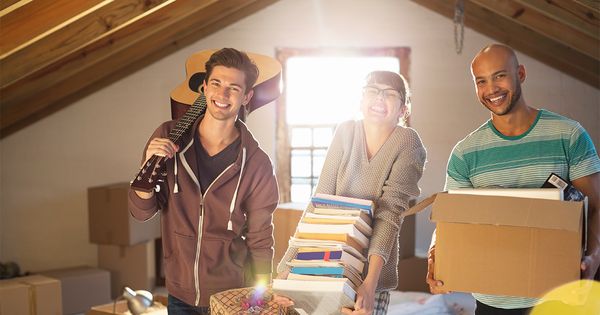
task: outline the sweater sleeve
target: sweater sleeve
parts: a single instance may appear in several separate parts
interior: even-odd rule
[[[375,254],[381,256],[387,264],[393,246],[397,243],[390,239],[399,235],[402,218],[401,213],[408,208],[409,199],[416,197],[420,194],[420,190],[418,186],[418,182],[421,178],[426,160],[426,152],[420,139],[415,131],[411,129],[407,129],[408,132],[406,137],[401,138],[403,143],[397,144],[400,148],[392,166],[391,170],[384,183],[381,196],[376,202],[376,208],[374,214],[374,227],[368,252],[369,256]]]

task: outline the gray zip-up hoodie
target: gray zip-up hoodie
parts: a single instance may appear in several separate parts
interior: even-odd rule
[[[147,220],[161,210],[162,240],[166,286],[170,294],[191,305],[208,306],[210,295],[224,290],[252,285],[254,283],[245,283],[245,279],[252,279],[254,274],[270,274],[272,269],[273,247],[273,231],[272,216],[279,199],[277,184],[271,161],[242,121],[237,121],[236,126],[240,132],[241,142],[240,151],[236,161],[223,171],[201,195],[196,156],[193,145],[194,137],[188,134],[180,143],[180,150],[173,158],[166,161],[167,176],[165,188],[147,200],[138,197],[132,189],[129,193],[129,210],[137,220]],[[146,145],[154,138],[166,138],[177,121],[168,121],[158,127]],[[199,117],[191,130],[196,130],[203,117]]]

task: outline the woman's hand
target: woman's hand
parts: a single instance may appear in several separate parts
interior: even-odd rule
[[[275,293],[273,293],[272,298],[273,301],[279,305],[283,307],[289,307],[294,305],[294,301],[289,298],[285,296],[279,295]],[[274,278],[279,279],[287,279],[288,273],[289,275],[289,270],[280,273]]]
[[[279,306],[284,307],[289,307],[294,305],[294,301],[289,298],[285,296],[279,295],[275,293],[273,293],[272,297],[272,301],[278,304]]]
[[[347,308],[342,308],[342,313],[348,315],[372,315],[374,308],[375,292],[377,285],[377,279],[373,281],[367,277],[361,286],[360,285],[357,291],[357,299],[354,306],[354,310]]]

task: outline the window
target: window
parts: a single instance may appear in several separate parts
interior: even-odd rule
[[[366,74],[374,70],[400,71],[407,78],[409,48],[353,49],[298,49],[282,48],[277,50],[277,56],[284,69],[284,93],[277,103],[277,175],[280,187],[281,202],[305,202],[310,198],[318,181],[328,147],[332,139],[334,131],[338,123],[355,117],[359,112],[360,91]]]
[[[291,201],[295,202],[302,201],[306,201],[316,186],[325,158],[326,152],[333,135],[335,124],[311,125],[303,125],[295,124],[289,126],[291,137],[290,153],[291,175]]]

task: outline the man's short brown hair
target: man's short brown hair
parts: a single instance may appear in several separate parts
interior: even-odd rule
[[[250,59],[246,53],[237,50],[233,48],[224,48],[218,51],[217,51],[210,56],[209,60],[205,63],[206,73],[205,82],[209,79],[213,69],[216,66],[223,66],[237,69],[245,73],[245,93],[252,89],[259,75],[259,70],[255,63]]]

